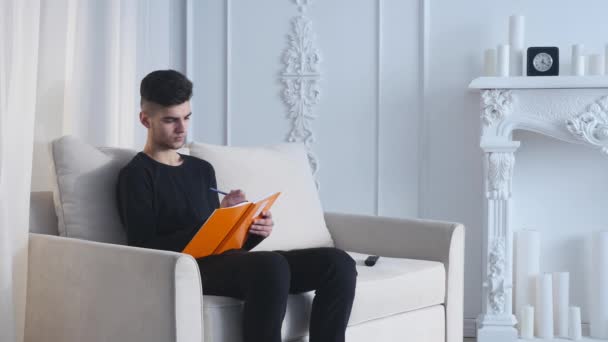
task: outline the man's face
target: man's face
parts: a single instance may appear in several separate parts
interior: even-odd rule
[[[153,144],[162,148],[177,150],[185,145],[191,113],[191,109],[189,100],[181,104],[169,107],[164,107],[157,105],[145,105],[140,116],[140,120],[149,130],[148,139],[151,139]]]

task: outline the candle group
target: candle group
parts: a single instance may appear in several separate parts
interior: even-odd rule
[[[605,54],[591,54],[585,57],[583,44],[575,44],[572,46],[571,67],[571,74],[577,76],[582,76],[586,74],[592,76],[603,76],[608,74],[608,44],[605,48]],[[586,64],[588,68],[587,73],[585,72]]]
[[[524,27],[525,20],[523,16],[519,15],[513,15],[509,17],[509,44],[499,44],[496,49],[488,49],[484,51],[484,76],[498,76],[502,77],[515,76],[524,76]]]
[[[533,230],[522,230],[516,232],[514,238],[514,312],[517,316],[520,337],[524,339],[530,339],[534,336],[545,339],[560,338],[581,339],[581,316],[580,307],[570,305],[569,299],[570,285],[570,272],[559,272],[547,273],[540,272],[540,232]],[[608,231],[595,232],[591,238],[591,261],[590,287],[588,292],[590,337],[608,340]]]
[[[525,17],[520,15],[511,15],[509,18],[509,40],[508,44],[500,44],[496,48],[486,49],[484,52],[483,75],[504,77],[513,76],[524,76],[526,72],[525,33]],[[608,75],[608,45],[605,45],[605,54],[593,54],[585,57],[583,44],[575,44],[572,46],[571,67],[571,74],[577,76],[582,76],[586,75],[599,76]],[[584,70],[588,68],[587,72]]]

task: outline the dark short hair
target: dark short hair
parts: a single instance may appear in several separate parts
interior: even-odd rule
[[[181,104],[191,99],[193,86],[191,81],[180,72],[173,70],[158,70],[150,73],[142,79],[140,87],[141,103],[145,101],[151,102],[160,105],[164,107],[168,107]]]

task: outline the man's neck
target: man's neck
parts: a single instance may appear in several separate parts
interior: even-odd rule
[[[161,163],[172,166],[180,166],[183,162],[180,155],[174,150],[170,149],[162,149],[149,143],[147,143],[144,148],[143,152],[151,158]]]

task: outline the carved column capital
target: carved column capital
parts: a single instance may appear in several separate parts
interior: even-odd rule
[[[486,126],[490,126],[502,120],[510,112],[513,102],[512,92],[510,90],[500,89],[491,89],[482,91],[482,112],[481,116],[483,124]]]

